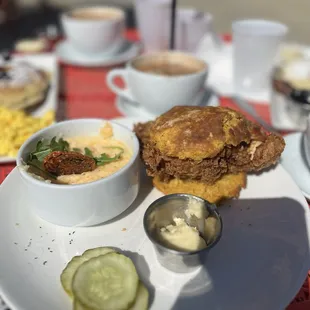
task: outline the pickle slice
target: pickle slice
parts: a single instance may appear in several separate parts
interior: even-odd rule
[[[71,297],[73,296],[72,289],[71,290],[72,282],[73,278],[76,271],[82,264],[90,259],[98,256],[108,254],[106,253],[116,252],[112,249],[107,247],[100,247],[96,248],[87,250],[80,256],[76,256],[72,258],[63,271],[60,277],[62,285],[67,294]]]
[[[142,282],[139,282],[138,290],[137,293],[136,298],[134,304],[127,310],[148,310],[149,297],[149,293],[148,291]],[[79,309],[75,309],[78,310],[84,310],[81,308]]]
[[[135,301],[134,304],[127,310],[148,310],[149,296],[148,290],[146,288],[142,282],[139,282],[139,284]],[[75,299],[74,298],[73,305],[73,310],[92,310],[90,309],[85,307]]]
[[[75,299],[73,302],[73,310],[92,310],[85,307]]]
[[[81,265],[75,273],[72,284],[72,291],[75,299],[85,307],[95,310],[125,310],[134,304],[137,292],[139,281],[138,275],[135,267],[130,258],[118,253],[108,253],[108,254],[92,258]]]

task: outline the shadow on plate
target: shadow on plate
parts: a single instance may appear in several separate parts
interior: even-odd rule
[[[301,138],[300,146],[300,150],[302,158],[305,163],[308,169],[309,168],[310,170],[310,162],[308,162],[306,155],[306,146],[307,148],[306,142],[305,133],[302,133]]]
[[[122,213],[116,217],[106,222],[100,224],[94,225],[91,227],[95,227],[113,223],[122,219],[130,214],[139,207],[144,200],[146,198],[153,188],[152,181],[152,179],[146,175],[145,169],[141,169],[140,176],[140,187],[138,195],[134,202],[131,205],[131,206]]]
[[[309,244],[306,219],[309,215],[305,213],[304,209],[298,201],[283,197],[271,199],[246,199],[234,200],[219,208],[223,221],[223,235],[218,244],[212,249],[202,270],[182,288],[171,310],[190,310],[195,304],[195,309],[229,310],[262,310],[284,309],[298,292],[306,276],[309,258]]]

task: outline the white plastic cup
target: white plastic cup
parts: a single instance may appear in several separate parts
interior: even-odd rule
[[[234,89],[236,94],[251,98],[251,97],[256,98],[259,96],[265,97],[270,91],[271,86],[270,77],[274,61],[278,51],[278,49],[288,31],[288,27],[285,25],[275,21],[250,19],[248,20],[241,20],[233,22],[232,28],[234,48],[233,57],[234,83]]]
[[[135,0],[135,14],[138,27],[144,47],[145,52],[155,52],[167,50],[169,49],[170,39],[171,17],[171,12],[172,0]],[[194,9],[188,8],[178,8],[176,11],[175,34],[175,48],[180,51],[187,52],[195,52],[201,40],[207,36],[217,45],[219,40],[213,29],[213,18],[212,14],[200,12]]]
[[[169,48],[169,24],[171,8],[171,0],[135,0],[135,14],[138,28],[144,48],[145,52],[150,52],[166,50]]]

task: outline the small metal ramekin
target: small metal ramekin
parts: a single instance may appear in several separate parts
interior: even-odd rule
[[[223,225],[221,217],[217,210],[216,206],[201,198],[193,195],[185,194],[170,194],[162,197],[154,201],[145,212],[144,219],[144,228],[147,235],[153,244],[156,252],[159,263],[164,267],[174,272],[181,273],[191,272],[204,265],[207,255],[212,247],[215,246],[220,239],[222,234]],[[173,218],[175,217],[187,219],[185,211],[189,208],[189,202],[193,200],[200,203],[207,209],[207,217],[212,216],[217,220],[216,223],[217,229],[216,234],[206,241],[207,247],[198,251],[190,252],[180,251],[169,248],[163,244],[158,235],[161,228],[173,223]]]

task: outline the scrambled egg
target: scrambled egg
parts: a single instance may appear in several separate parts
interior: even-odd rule
[[[28,115],[23,111],[19,110],[11,110],[0,106],[0,126],[2,129],[2,133],[0,137],[0,156],[4,156],[15,157],[19,149],[24,142],[32,135],[36,132],[50,125],[54,122],[55,118],[55,111],[50,111],[46,113],[41,117],[35,117]]]

